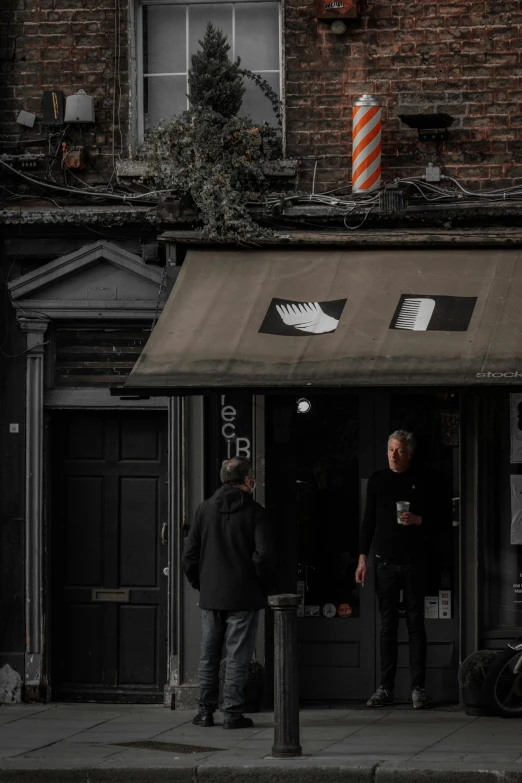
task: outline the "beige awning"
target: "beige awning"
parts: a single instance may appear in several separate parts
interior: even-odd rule
[[[202,249],[190,250],[163,312],[141,356],[125,384],[125,390],[188,393],[211,388],[237,388],[326,387],[382,385],[452,385],[522,383],[522,264],[519,250],[471,249],[340,250],[260,249],[252,250]]]

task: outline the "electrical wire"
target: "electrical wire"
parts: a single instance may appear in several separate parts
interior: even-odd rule
[[[0,351],[5,358],[14,359],[22,356],[28,353],[33,350],[34,346],[32,346],[16,354],[8,354],[0,348]],[[47,345],[50,341],[46,341],[38,345],[44,346]],[[31,310],[31,317],[33,313]]]
[[[1,165],[17,176],[25,180],[41,187],[45,187],[57,191],[88,196],[94,196],[99,199],[102,194],[104,199],[107,199],[126,202],[135,201],[143,201],[152,196],[172,193],[174,189],[168,189],[152,191],[142,194],[135,194],[131,195],[106,193],[107,194],[91,193],[87,190],[78,189],[78,188],[65,187],[49,183],[37,178],[28,175],[19,171],[4,161],[0,161]]]

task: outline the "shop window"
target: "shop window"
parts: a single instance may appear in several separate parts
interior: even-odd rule
[[[286,398],[266,397],[267,443],[267,507],[274,521],[281,558],[280,565],[281,582],[277,588],[282,592],[298,590],[303,597],[299,615],[306,618],[315,617],[333,618],[338,621],[359,617],[359,591],[354,578],[359,552],[360,494],[359,443],[359,419],[358,396],[349,394],[341,396],[313,395],[306,399],[307,406],[290,396]]]
[[[478,433],[479,473],[478,482],[478,506],[481,525],[483,565],[485,578],[484,585],[483,617],[485,630],[505,629],[516,629],[522,626],[522,536],[521,524],[522,506],[522,408],[522,395],[505,393],[486,393],[481,397]]]
[[[138,8],[138,119],[141,138],[162,120],[170,120],[188,108],[188,73],[192,56],[198,49],[209,21],[227,35],[231,60],[240,57],[242,66],[262,76],[278,95],[281,89],[280,3],[258,1],[201,3],[159,2],[145,0]],[[245,79],[245,92],[240,114],[250,117],[255,122],[277,124],[271,103],[251,80]]]

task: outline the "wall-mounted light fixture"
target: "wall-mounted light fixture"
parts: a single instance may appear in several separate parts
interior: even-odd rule
[[[64,119],[65,123],[95,123],[95,118],[94,99],[90,96],[81,88],[78,92],[67,97],[65,103],[65,115]]]
[[[310,400],[305,398],[301,398],[297,400],[297,412],[301,414],[305,414],[310,412],[312,406]]]

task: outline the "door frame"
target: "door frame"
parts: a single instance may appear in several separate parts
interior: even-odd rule
[[[178,674],[174,669],[177,661],[178,627],[177,593],[178,583],[178,545],[177,534],[179,514],[178,440],[178,411],[179,403],[176,398],[153,397],[148,400],[123,400],[110,396],[107,388],[94,389],[58,389],[47,392],[44,399],[44,429],[43,448],[44,452],[43,485],[44,489],[43,526],[44,554],[42,568],[42,582],[44,599],[43,616],[51,621],[44,623],[42,682],[42,694],[46,701],[52,700],[51,660],[52,650],[52,619],[50,609],[52,590],[49,555],[50,526],[52,522],[52,465],[53,443],[52,412],[64,411],[79,412],[90,411],[137,412],[151,410],[167,412],[167,459],[168,463],[167,508],[168,572],[167,581],[167,660],[166,685],[164,689],[164,704],[170,707],[172,699],[172,682]]]
[[[474,412],[468,403],[469,395],[460,388],[455,390],[458,395],[459,429],[459,453],[458,478],[460,501],[460,521],[453,563],[453,617],[449,620],[444,620],[444,625],[437,625],[437,630],[441,632],[436,639],[431,639],[432,644],[455,642],[454,663],[457,669],[462,659],[462,648],[466,633],[473,633],[476,612],[469,612],[475,593],[471,593],[472,602],[464,594],[464,564],[466,564],[466,579],[470,582],[477,579],[477,569],[468,566],[473,563],[474,551],[471,547],[476,538],[476,525],[463,524],[463,519],[467,518],[468,506],[472,505],[477,485],[472,491],[473,481],[476,475],[474,462],[466,460],[470,445],[475,440]],[[382,431],[384,438],[381,445],[376,439],[376,470],[387,466],[385,446],[386,439],[390,433],[391,409],[391,398],[394,393],[426,395],[433,394],[437,387],[390,387],[374,390],[379,394],[380,404],[376,405],[377,439]],[[377,608],[375,615],[375,628],[376,648],[380,629],[380,616]],[[380,677],[379,665],[380,657],[378,653],[375,659],[377,685]],[[399,629],[399,645],[406,630],[401,618]],[[428,635],[428,646],[430,643],[430,624],[435,621],[427,619],[426,624]],[[471,551],[465,551],[464,540]],[[455,673],[455,685],[458,679]]]
[[[63,248],[66,253],[9,283],[11,301],[16,310],[17,323],[26,336],[25,364],[26,370],[25,466],[26,470],[24,495],[25,519],[25,599],[24,698],[28,701],[39,701],[47,698],[48,679],[47,658],[48,629],[45,620],[45,604],[44,595],[47,585],[44,543],[49,516],[47,504],[48,454],[46,435],[48,431],[44,418],[46,407],[112,407],[108,386],[102,389],[57,389],[44,393],[44,378],[52,375],[53,355],[45,346],[49,341],[46,332],[50,322],[75,324],[86,323],[99,327],[102,322],[152,324],[162,309],[168,292],[162,268],[144,263],[141,257],[107,241],[90,242],[71,253],[65,238]],[[132,291],[138,278],[144,287],[141,294],[109,300],[91,299],[86,295],[84,273],[88,273],[89,284],[95,292],[104,290],[103,267],[105,263],[117,270],[121,291],[126,290],[126,280],[132,280]],[[51,289],[65,279],[77,285],[69,288],[66,298]],[[89,275],[94,264],[100,268],[100,279],[98,289]],[[135,408],[156,407],[156,399],[136,403]],[[133,408],[127,401],[114,399],[115,407]],[[165,408],[167,404],[166,398],[158,398]]]
[[[473,459],[469,465],[466,456],[475,451],[476,438],[474,397],[459,389],[460,437],[460,463],[458,468],[460,489],[461,524],[459,525],[458,548],[455,561],[454,606],[458,616],[452,619],[457,626],[455,664],[461,663],[463,645],[469,637],[474,638],[476,634],[476,611],[468,618],[469,609],[475,609],[477,592],[477,570],[472,566],[476,546],[477,524],[462,525],[462,520],[467,519],[471,524],[476,507],[476,469]],[[377,388],[367,389],[349,388],[323,392],[327,394],[359,394],[359,431],[360,523],[364,516],[367,480],[372,473],[387,466],[386,441],[390,433],[391,395],[397,389],[393,387]],[[375,592],[375,558],[373,544],[368,559],[367,585],[371,589],[361,590],[361,617],[367,617],[373,628],[372,633],[365,634],[362,640],[361,655],[367,660],[373,660],[375,686],[379,679],[378,633],[379,617]],[[254,449],[258,499],[264,503],[266,484],[266,458],[265,395],[258,395],[253,398],[254,416]],[[273,652],[266,647],[270,640],[260,638],[258,646],[260,653],[270,662]],[[433,393],[435,388],[400,387],[406,393]],[[291,390],[296,398],[307,390]],[[288,396],[288,389],[281,391],[281,396]]]

